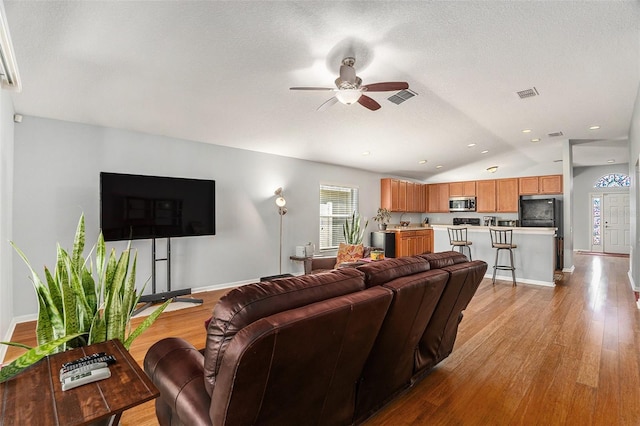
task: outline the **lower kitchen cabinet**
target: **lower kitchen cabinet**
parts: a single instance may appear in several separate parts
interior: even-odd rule
[[[395,257],[411,256],[428,252],[433,252],[433,229],[426,229],[424,230],[400,230],[396,232],[395,243],[396,252]]]

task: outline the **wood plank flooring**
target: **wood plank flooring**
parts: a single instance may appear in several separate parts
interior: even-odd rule
[[[485,278],[464,314],[453,353],[411,390],[400,396],[367,422],[366,426],[440,425],[640,425],[640,317],[627,276],[629,258],[577,254],[574,258],[576,269],[554,288],[525,285],[512,286],[510,282],[498,281],[495,286]],[[205,301],[202,306],[166,313],[132,345],[131,354],[141,364],[149,345],[166,336],[182,336],[198,347],[204,346],[203,321],[208,317],[214,304],[225,291],[198,293]],[[121,425],[156,425],[153,401],[123,413]],[[16,329],[13,340],[33,344],[34,323],[26,323]],[[6,361],[17,356],[17,350],[7,352]]]

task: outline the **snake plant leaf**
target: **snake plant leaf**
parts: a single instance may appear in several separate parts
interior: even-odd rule
[[[136,274],[137,256],[137,251],[134,255],[130,272],[124,288],[123,299],[123,311],[130,317],[135,308],[137,301],[135,285]]]
[[[100,310],[95,315],[92,322],[89,334],[89,339],[88,343],[91,344],[107,341],[106,324]]]
[[[32,349],[32,347],[18,342],[0,342],[0,344],[22,348],[28,350]]]
[[[144,320],[127,338],[123,345],[128,351],[133,341],[143,332],[153,324],[153,323],[165,309],[174,299],[168,299],[153,312],[147,317]]]
[[[112,249],[110,253],[105,274],[103,294],[106,301],[107,299],[107,295],[111,293],[111,288],[114,280],[114,276],[117,268],[117,263],[116,258],[115,249]]]
[[[82,274],[82,285],[84,292],[85,297],[88,307],[88,315],[92,318],[97,310],[98,296],[96,293],[96,286],[95,281],[89,269],[83,267]]]
[[[43,305],[49,312],[48,316],[43,315],[43,321],[41,325],[39,317],[37,328],[37,336],[38,342],[44,341],[44,339],[56,337],[54,330],[63,330],[64,328],[62,317],[57,309],[56,310],[55,304],[47,287],[43,284],[38,275],[32,267],[25,254],[12,242],[9,242],[24,262],[30,271],[32,280],[39,302],[39,310]],[[49,327],[52,331],[50,332],[46,331]]]
[[[110,302],[105,310],[106,330],[107,340],[118,338],[122,341],[124,338],[124,334],[126,321],[123,317],[123,310],[122,301],[115,292],[113,293]]]
[[[96,290],[97,296],[100,297],[102,293],[104,285],[105,275],[106,248],[104,238],[102,232],[100,232],[98,238],[96,245],[96,270],[97,276],[98,286]]]
[[[74,270],[79,270],[81,266],[82,262],[82,254],[84,250],[85,240],[85,227],[84,214],[82,213],[78,223],[74,240],[72,253],[71,258],[72,265]]]
[[[28,367],[39,361],[46,356],[55,352],[57,348],[69,341],[78,337],[82,334],[73,334],[52,341],[48,343],[32,348],[9,364],[3,367],[0,371],[0,383],[1,383],[13,377],[21,372]]]
[[[63,307],[62,304],[62,297],[60,288],[58,284],[53,277],[49,269],[45,266],[44,268],[45,272],[45,276],[49,292],[53,301],[53,305],[54,305],[58,312],[62,312]]]

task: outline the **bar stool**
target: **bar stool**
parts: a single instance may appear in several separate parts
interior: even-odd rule
[[[452,251],[457,247],[460,253],[464,254],[464,248],[467,247],[469,254],[469,260],[471,261],[472,259],[470,246],[472,245],[472,242],[467,240],[467,228],[448,228],[448,233]]]
[[[492,248],[496,249],[496,259],[493,267],[494,271],[493,272],[492,283],[495,284],[496,274],[496,270],[510,270],[512,273],[513,283],[514,287],[516,284],[514,260],[513,253],[513,249],[517,248],[517,245],[512,243],[512,230],[510,229],[506,230],[489,228],[490,233]],[[498,258],[501,250],[509,250],[510,265],[502,265],[498,264]]]

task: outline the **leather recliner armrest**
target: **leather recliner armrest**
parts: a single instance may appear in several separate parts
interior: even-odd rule
[[[161,395],[157,404],[162,403],[169,408],[171,417],[177,416],[180,420],[169,418],[160,418],[160,416],[167,416],[167,412],[162,413],[157,410],[158,419],[162,425],[166,424],[211,425],[209,411],[211,403],[211,398],[204,386],[204,356],[188,342],[179,338],[166,338],[153,345],[146,354],[144,361],[144,370],[159,390]]]

